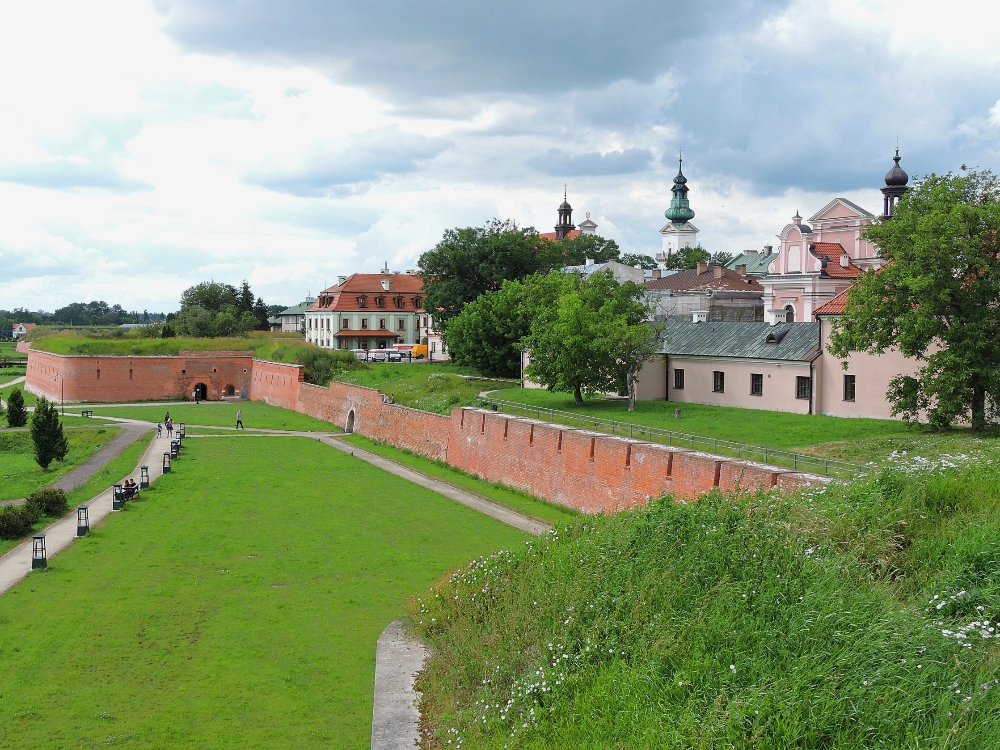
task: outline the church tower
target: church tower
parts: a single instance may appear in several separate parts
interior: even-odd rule
[[[556,241],[562,240],[571,231],[577,229],[572,223],[572,209],[566,198],[566,188],[564,185],[564,200],[558,209],[558,222],[555,228]]]
[[[884,207],[883,216],[888,218],[892,216],[895,208],[901,198],[907,191],[908,175],[899,165],[900,159],[898,145],[893,160],[895,165],[885,176],[885,187],[880,190],[884,196]]]
[[[687,180],[682,171],[682,158],[679,156],[679,167],[677,176],[673,179],[672,196],[670,206],[665,212],[665,216],[670,222],[660,230],[663,241],[662,252],[656,259],[662,263],[671,255],[677,252],[684,247],[696,247],[698,230],[691,222],[695,215],[694,211],[690,207],[688,196]]]

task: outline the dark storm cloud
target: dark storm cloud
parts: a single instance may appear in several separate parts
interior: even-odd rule
[[[318,196],[331,195],[343,197],[365,191],[365,186],[388,175],[409,173],[417,170],[423,162],[438,155],[450,145],[447,141],[399,131],[396,127],[387,127],[354,136],[334,151],[324,150],[310,153],[302,163],[293,167],[263,167],[248,176],[247,181],[276,191],[301,196]]]
[[[648,80],[677,60],[677,41],[740,28],[787,4],[789,0],[622,0],[618,3],[515,0],[500,3],[436,0],[415,3],[410,0],[287,0],[281,4],[265,0],[160,0],[157,4],[165,17],[167,33],[187,48],[210,53],[231,53],[251,57],[276,56],[331,65],[349,81],[376,86],[403,98],[428,94],[485,91],[552,93],[579,87],[597,86],[623,78]]]
[[[551,149],[546,153],[527,160],[530,165],[547,174],[571,176],[602,175],[611,175],[633,173],[645,169],[653,159],[652,153],[645,149],[632,148],[627,150],[609,152],[603,155],[597,152],[578,154],[572,154],[559,149]]]

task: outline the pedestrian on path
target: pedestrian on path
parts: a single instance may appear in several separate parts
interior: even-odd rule
[[[245,429],[242,422],[242,414],[241,410],[238,410],[236,416],[236,429]]]
[[[165,424],[166,424],[167,434],[168,432],[168,438],[172,439],[173,431],[173,425],[172,421],[168,420],[167,420]]]
[[[170,417],[169,412],[166,412],[165,415],[163,422],[166,423],[170,422]]]
[[[162,427],[160,423],[158,423],[157,426],[157,438],[160,438],[162,433]]]

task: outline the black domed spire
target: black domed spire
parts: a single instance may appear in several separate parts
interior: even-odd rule
[[[899,165],[900,159],[899,152],[897,147],[895,156],[893,157],[894,165],[892,169],[885,175],[885,184],[889,187],[905,186],[908,182],[908,175]]]
[[[900,159],[898,145],[893,160],[895,166],[885,175],[885,187],[880,190],[884,196],[884,217],[892,216],[896,206],[900,200],[907,191],[908,175],[899,165]]]
[[[572,222],[572,209],[568,201],[566,191],[566,187],[564,184],[564,202],[559,206],[558,213],[558,222],[555,228],[556,239],[561,240],[571,231],[576,229]]]

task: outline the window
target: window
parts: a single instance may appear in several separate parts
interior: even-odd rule
[[[405,300],[401,297],[394,297],[394,304],[397,309],[403,309],[405,304]]]
[[[387,326],[387,320],[385,319],[379,319],[379,329],[382,330],[386,330]]]
[[[342,330],[349,330],[350,328],[350,323],[349,319],[342,319],[342,327],[341,325]]]
[[[96,379],[99,380],[101,379],[101,370],[99,369],[97,369],[96,374]]]
[[[425,314],[425,316],[423,316],[423,327],[426,328],[428,327],[428,318]]]
[[[844,374],[844,395],[843,397],[844,401],[850,401],[852,402],[856,400],[856,384],[855,375],[848,375]]]
[[[406,329],[406,323],[405,319],[399,317],[397,326],[397,330],[401,331],[405,331]]]
[[[367,308],[367,299],[363,296],[358,296],[357,299],[357,303],[359,308]]]
[[[798,376],[796,379],[796,399],[809,399],[811,396],[811,389],[812,381],[810,377]]]
[[[385,306],[385,298],[381,296],[379,296],[375,298],[376,307],[380,308],[384,308]]]
[[[133,370],[131,367],[129,370],[129,380],[133,380]]]
[[[721,371],[713,371],[713,388],[714,392],[723,393],[725,389],[725,373]]]
[[[758,396],[762,396],[763,390],[763,374],[754,374],[752,373],[750,377],[750,395]]]
[[[414,297],[412,301],[415,309],[421,309],[422,307],[422,299],[418,297]]]
[[[674,370],[674,389],[684,389],[684,369],[676,368]]]
[[[368,319],[361,319],[361,329],[363,330],[367,330],[368,328],[368,323],[369,323]]]
[[[345,347],[345,340],[343,339],[339,339],[338,344],[338,348],[340,349],[344,349]]]

